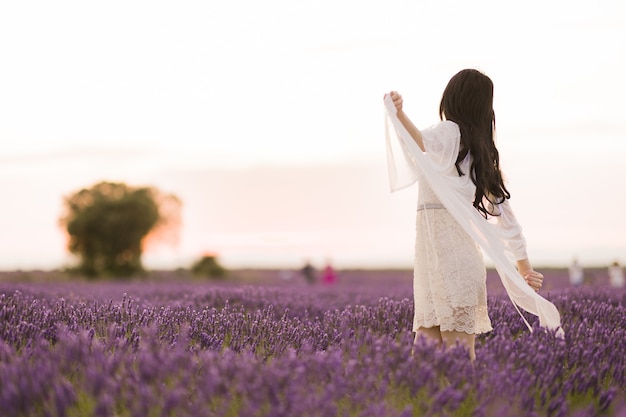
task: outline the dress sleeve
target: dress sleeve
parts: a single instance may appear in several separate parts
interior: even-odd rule
[[[443,171],[451,168],[455,163],[458,156],[460,144],[460,131],[458,125],[451,121],[444,121],[420,131],[424,146],[426,155],[434,162],[438,169]]]
[[[526,241],[522,233],[522,229],[513,212],[508,199],[497,205],[497,211],[499,212],[499,216],[494,216],[496,220],[497,225],[504,237],[505,246],[514,257],[516,261],[520,260],[527,259],[526,245]]]

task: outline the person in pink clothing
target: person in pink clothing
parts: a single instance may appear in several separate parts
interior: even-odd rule
[[[323,271],[322,278],[322,282],[325,284],[333,284],[336,282],[337,278],[336,273],[332,266],[331,266],[330,262],[328,262],[325,267]]]

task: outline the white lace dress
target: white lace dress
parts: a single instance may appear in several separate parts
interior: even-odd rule
[[[422,180],[419,191],[416,230],[414,269],[414,296],[415,310],[413,328],[440,326],[443,331],[459,331],[475,334],[487,332],[492,329],[487,309],[486,292],[486,271],[481,251],[471,238],[442,206],[430,188]]]
[[[492,330],[487,308],[486,271],[481,249],[448,212],[441,203],[424,178],[418,176],[419,187],[416,226],[414,273],[414,298],[415,310],[413,328],[440,326],[441,331],[455,331],[478,334]],[[470,178],[469,171],[471,160],[469,156],[459,165],[465,175],[459,177],[455,165],[460,143],[460,132],[455,122],[445,121],[428,129],[421,131],[427,156],[436,163],[440,170],[455,178],[459,190],[471,206],[476,188]],[[506,202],[502,206],[508,215],[498,219],[499,225],[508,231],[517,259],[525,259],[525,243],[519,226]]]

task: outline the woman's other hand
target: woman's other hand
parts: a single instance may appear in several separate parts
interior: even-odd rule
[[[543,275],[532,268],[530,261],[526,258],[517,261],[517,268],[519,272],[530,287],[537,292],[541,289],[543,282]]]
[[[533,270],[532,271],[526,272],[523,276],[526,281],[531,288],[532,288],[537,292],[541,289],[543,282],[543,278],[544,278],[542,274]]]

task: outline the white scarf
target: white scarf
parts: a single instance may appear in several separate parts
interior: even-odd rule
[[[442,174],[422,151],[398,118],[396,109],[390,96],[388,94],[384,99],[386,113],[385,122],[388,169],[391,190],[395,191],[411,185],[417,181],[417,170],[419,170],[446,209],[470,236],[475,240],[494,263],[506,292],[528,328],[532,333],[532,327],[520,312],[518,307],[539,317],[540,326],[556,331],[557,336],[563,337],[564,333],[560,321],[560,314],[554,305],[534,291],[520,274],[507,254],[504,237],[496,225],[489,222],[471,205],[463,197],[450,177]],[[391,139],[395,136],[396,140]]]

